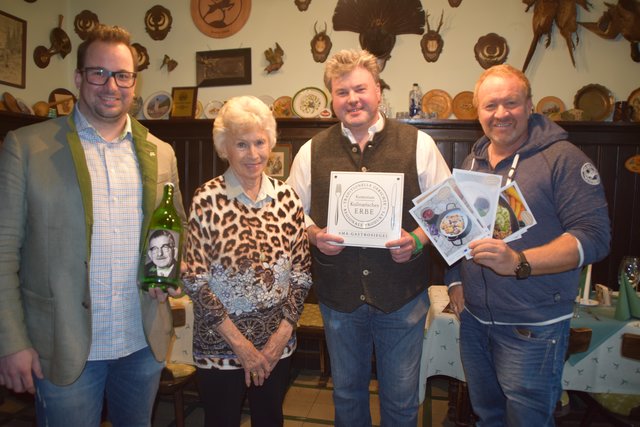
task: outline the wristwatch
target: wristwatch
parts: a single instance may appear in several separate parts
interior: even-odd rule
[[[515,269],[515,274],[517,279],[520,280],[525,279],[529,277],[531,272],[531,267],[525,256],[523,252],[518,252],[519,263]]]

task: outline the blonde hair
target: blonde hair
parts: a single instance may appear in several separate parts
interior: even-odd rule
[[[375,56],[365,50],[341,50],[331,57],[326,64],[324,74],[324,84],[331,92],[332,88],[332,79],[348,73],[359,67],[362,67],[371,73],[376,83],[379,84],[379,67]]]
[[[265,103],[256,97],[252,96],[239,96],[228,99],[220,110],[214,122],[213,129],[213,138],[216,151],[220,158],[226,159],[226,143],[237,135],[257,130],[262,130],[267,134],[269,145],[272,150],[276,143],[276,121],[272,113]]]
[[[506,64],[499,64],[491,67],[483,72],[475,84],[473,96],[473,103],[474,107],[478,108],[478,93],[479,89],[486,79],[491,76],[508,77],[515,77],[520,81],[523,88],[526,92],[527,99],[531,99],[532,96],[530,83],[524,73],[510,65]]]

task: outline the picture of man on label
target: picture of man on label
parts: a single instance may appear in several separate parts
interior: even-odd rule
[[[145,264],[145,276],[176,277],[178,272],[177,267],[177,257],[178,249],[176,245],[175,239],[171,231],[165,230],[155,230],[149,238],[148,251],[148,258],[151,260]]]

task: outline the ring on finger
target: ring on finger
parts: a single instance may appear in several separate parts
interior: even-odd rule
[[[257,376],[258,374],[255,372],[251,372],[250,374],[251,378],[253,378]]]

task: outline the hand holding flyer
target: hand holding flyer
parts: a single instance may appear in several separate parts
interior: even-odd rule
[[[507,242],[517,239],[532,226],[537,223],[515,181],[500,189],[502,178],[498,175],[454,169],[452,177],[417,197],[413,201],[415,206],[410,210],[411,214],[449,265],[464,256],[471,258],[468,246],[471,241],[488,237],[503,239]]]

